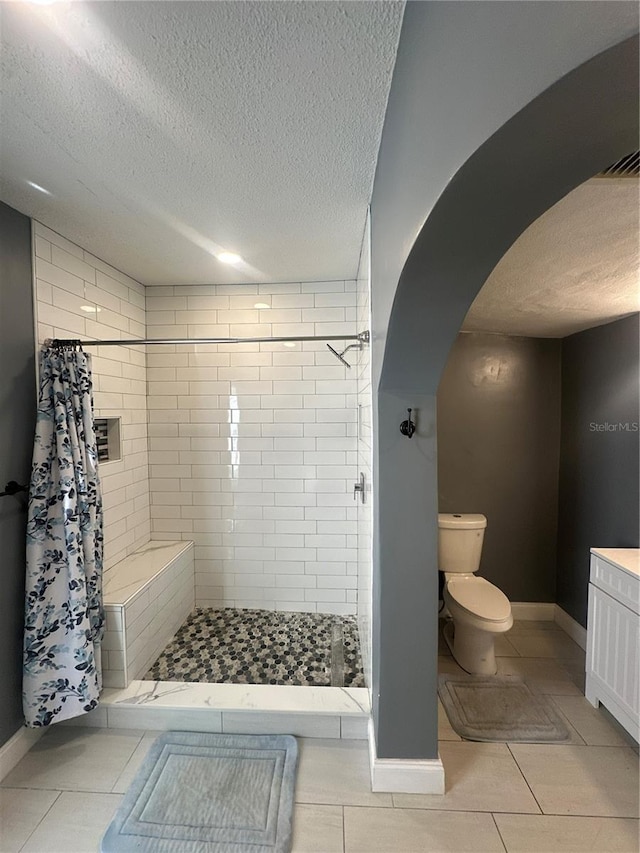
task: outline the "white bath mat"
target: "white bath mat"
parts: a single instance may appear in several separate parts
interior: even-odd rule
[[[249,853],[290,853],[292,837],[293,798],[298,745],[293,737],[286,735],[254,736],[180,732],[167,732],[156,739],[102,839],[100,853]]]

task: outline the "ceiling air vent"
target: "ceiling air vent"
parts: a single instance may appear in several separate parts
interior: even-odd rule
[[[640,174],[640,151],[634,151],[619,160],[601,172],[597,177],[638,177]]]

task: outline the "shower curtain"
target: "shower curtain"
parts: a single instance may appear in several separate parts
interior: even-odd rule
[[[46,347],[41,354],[40,385],[27,526],[27,557],[23,675],[23,706],[26,725],[39,727],[86,713],[97,705],[101,686],[100,649],[104,619],[102,600],[102,512],[92,405],[91,357],[75,347]]]

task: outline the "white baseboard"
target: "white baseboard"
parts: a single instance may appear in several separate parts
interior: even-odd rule
[[[369,749],[372,792],[431,794],[445,794],[445,787],[444,769],[441,759],[377,759],[373,720],[369,722]]]
[[[0,749],[0,781],[4,779],[38,740],[43,735],[43,729],[30,729],[25,727],[18,730]]]
[[[554,620],[568,635],[572,639],[585,651],[587,647],[587,630],[575,620],[558,605],[555,605],[555,609]]]
[[[554,603],[540,602],[511,602],[511,607],[514,620],[554,621],[556,605]]]

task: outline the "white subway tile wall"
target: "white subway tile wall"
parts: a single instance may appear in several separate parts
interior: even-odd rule
[[[145,287],[34,220],[36,315],[39,345],[47,338],[116,339],[141,338],[145,336]],[[122,460],[101,464],[100,471],[104,505],[105,571],[150,540],[150,523],[147,438],[146,359],[143,347],[92,347],[95,416],[121,418]]]
[[[321,341],[286,345],[282,343],[150,347],[147,358],[152,539],[192,539],[195,543],[196,605],[202,607],[236,606],[346,614],[356,613],[358,559],[357,540],[357,506],[353,499],[353,485],[357,478],[357,350],[346,354],[354,369],[343,367]],[[212,286],[147,287],[147,337],[240,337],[347,334],[359,331],[356,321],[356,281]]]
[[[372,394],[370,360],[370,347],[365,347],[359,353],[355,367],[356,373],[358,409],[358,441],[357,445],[358,469],[365,475],[365,504],[359,503],[357,523],[358,541],[358,573],[357,577],[359,634],[366,686],[372,685],[371,637],[372,603],[372,520],[373,504],[372,479]],[[357,281],[357,328],[371,329],[370,306],[370,264],[369,223],[368,219],[361,255]]]

